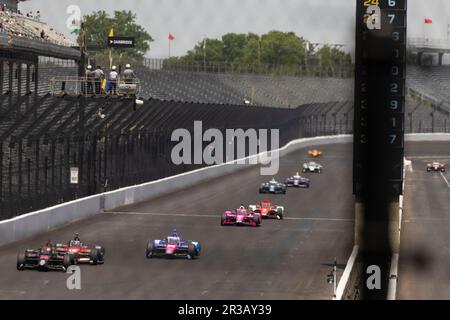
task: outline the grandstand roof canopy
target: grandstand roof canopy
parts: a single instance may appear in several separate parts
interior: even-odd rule
[[[408,40],[408,46],[409,48],[420,52],[441,53],[450,53],[450,41],[446,40],[431,39],[423,38],[411,38],[409,39]]]

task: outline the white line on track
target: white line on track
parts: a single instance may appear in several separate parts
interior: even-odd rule
[[[220,216],[218,215],[196,214],[184,214],[162,213],[154,213],[134,212],[107,212],[116,215],[138,215],[159,216],[182,217],[193,217],[216,218],[220,218]],[[347,219],[327,218],[301,218],[289,217],[285,217],[284,220],[303,221],[324,221],[347,222],[352,222],[355,220],[351,219]]]
[[[444,180],[449,188],[450,188],[450,183],[449,182],[443,173],[444,172],[440,172],[441,175]]]

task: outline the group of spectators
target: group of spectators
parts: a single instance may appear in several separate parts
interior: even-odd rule
[[[86,73],[86,93],[98,95],[108,93],[113,95],[117,95],[117,86],[119,79],[119,75],[125,83],[130,84],[134,83],[136,79],[134,72],[132,69],[130,64],[127,64],[123,73],[120,76],[120,70],[117,70],[117,66],[112,66],[111,70],[107,76],[101,66],[97,65],[95,69],[90,65],[87,66]]]
[[[40,11],[37,11],[34,15],[32,11],[24,15],[19,11],[17,13],[7,9],[5,4],[1,4],[0,9],[0,32],[7,33],[10,38],[16,37],[32,39],[56,43],[60,45],[73,45],[63,34],[57,32],[40,21]]]

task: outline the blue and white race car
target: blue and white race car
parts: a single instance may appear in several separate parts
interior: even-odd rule
[[[189,241],[184,240],[180,237],[174,228],[171,235],[167,237],[163,240],[157,240],[149,241],[147,245],[146,254],[147,258],[159,257],[174,258],[186,258],[190,260],[194,259],[199,257],[201,250],[201,246],[199,242],[188,240]]]
[[[280,194],[286,194],[287,188],[288,187],[284,184],[276,181],[274,177],[271,181],[261,184],[260,188],[259,189],[259,193],[263,193]]]
[[[294,187],[309,188],[310,186],[310,179],[300,176],[301,175],[297,172],[294,176],[287,178],[285,184],[289,187]]]

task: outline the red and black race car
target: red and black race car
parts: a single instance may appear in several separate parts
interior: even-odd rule
[[[78,234],[76,234],[75,239],[71,240],[66,244],[62,244],[60,243],[55,245],[54,249],[57,253],[67,255],[69,256],[72,264],[91,264],[95,265],[104,263],[105,250],[102,246],[96,245],[90,246],[83,243],[81,241]]]
[[[55,270],[58,271],[66,271],[68,267],[72,264],[71,260],[69,256],[63,253],[58,253],[50,242],[38,249],[26,249],[25,252],[20,252],[17,257],[17,270],[21,271],[27,269],[33,269],[41,271]]]
[[[272,204],[270,200],[267,198],[265,198],[264,201],[259,204],[255,205],[251,205],[250,204],[249,209],[256,213],[260,213],[263,218],[271,218],[275,219],[282,220],[284,215],[284,208],[285,207]]]

